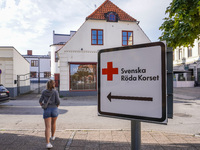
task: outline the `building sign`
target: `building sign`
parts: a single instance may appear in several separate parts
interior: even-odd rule
[[[98,111],[100,115],[122,118],[129,119],[137,119],[143,121],[165,123],[167,122],[166,103],[166,80],[165,57],[166,45],[162,42],[155,42],[157,43],[152,43],[130,46],[110,49],[100,50],[98,54]]]

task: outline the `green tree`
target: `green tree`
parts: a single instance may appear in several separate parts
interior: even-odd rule
[[[184,46],[186,47],[190,45],[193,46],[194,41],[195,39],[199,39],[200,35],[200,0],[173,0],[167,8],[165,13],[167,14],[168,12],[169,16],[169,17],[164,18],[164,22],[159,29],[163,32],[162,33],[161,37],[158,38],[161,40],[166,40],[168,45],[169,46],[175,48],[179,46]]]

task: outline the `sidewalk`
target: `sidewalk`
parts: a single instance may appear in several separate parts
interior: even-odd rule
[[[174,92],[173,95],[174,95],[174,99],[178,99],[191,100],[200,100],[200,87],[178,87],[174,88]]]
[[[130,131],[114,130],[65,130],[61,131],[56,131],[56,140],[51,142],[54,147],[51,149],[58,150],[130,150],[131,140],[131,135]],[[141,140],[142,139],[141,150],[200,150],[200,137],[196,137],[191,135],[168,133],[153,131],[142,131]],[[0,131],[0,150],[45,150],[45,144],[44,131]]]

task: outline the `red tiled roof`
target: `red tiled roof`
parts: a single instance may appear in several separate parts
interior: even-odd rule
[[[98,7],[95,11],[86,18],[86,20],[90,19],[99,20],[106,20],[105,16],[104,15],[105,13],[113,11],[111,12],[113,12],[117,13],[120,21],[129,21],[133,22],[138,21],[132,17],[118,7],[109,0],[106,0],[103,4]]]

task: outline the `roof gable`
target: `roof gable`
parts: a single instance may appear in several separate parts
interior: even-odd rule
[[[138,21],[132,17],[118,7],[109,0],[106,0],[103,4],[98,7],[95,11],[86,18],[86,20],[90,19],[99,20],[106,20],[105,14],[109,12],[114,12],[118,14],[118,19],[121,21],[128,21],[133,22]]]

